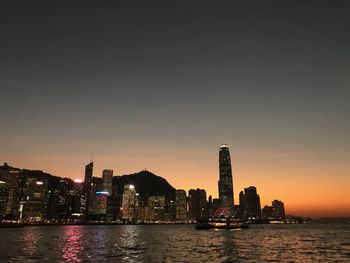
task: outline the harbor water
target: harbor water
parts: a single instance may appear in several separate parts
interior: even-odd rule
[[[235,230],[195,230],[193,225],[155,225],[75,226],[31,226],[13,229],[7,228],[0,229],[0,262],[304,262],[350,262],[350,224],[342,225],[324,225],[318,224],[292,225],[283,224],[279,225],[251,225],[249,229]]]

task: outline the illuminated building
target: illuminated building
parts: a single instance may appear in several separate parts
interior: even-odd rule
[[[233,190],[233,186],[232,171],[230,155],[229,149],[227,145],[225,144],[224,144],[219,147],[219,179],[218,183],[219,193],[220,207],[228,210],[231,216],[233,213],[234,199]]]
[[[48,209],[47,218],[51,219],[66,220],[70,219],[73,216],[79,215],[79,213],[81,217],[82,213],[81,206],[84,205],[82,195],[82,183],[77,183],[71,179],[67,178],[62,178],[51,176],[48,179]]]
[[[70,193],[70,194],[72,197],[72,216],[77,216],[79,217],[84,215],[83,204],[85,200],[82,194],[83,185],[83,181],[78,179],[75,179],[74,181],[73,188]]]
[[[21,218],[23,218],[30,221],[34,220],[35,221],[43,219],[46,215],[47,202],[46,195],[47,195],[48,183],[47,179],[41,178],[34,176],[26,176],[25,185],[23,193],[22,202],[23,206],[21,209],[22,213]]]
[[[206,218],[208,217],[207,204],[206,195],[206,191],[202,189],[191,189],[189,192],[189,219],[194,220],[196,220],[202,218]]]
[[[93,173],[93,162],[91,161],[90,163],[85,166],[85,173],[83,189],[83,193],[85,200],[85,206],[84,211],[87,216],[88,213],[90,204],[91,196],[91,188]]]
[[[252,186],[251,186],[247,188],[244,188],[244,193],[242,190],[239,195],[240,201],[240,207],[243,219],[260,219],[261,217],[261,213],[260,198],[258,194],[257,193],[256,187]]]
[[[122,197],[122,202],[121,213],[122,219],[131,220],[133,220],[135,217],[136,201],[136,194],[135,187],[132,185],[124,185],[124,191]]]
[[[0,181],[0,217],[4,217],[6,214],[6,210],[8,201],[9,193],[9,188],[7,186],[5,181]]]
[[[113,175],[113,170],[108,169],[104,169],[102,173],[102,188],[104,192],[108,192],[109,197],[112,193],[113,184],[112,186]]]
[[[161,195],[163,196],[152,196],[148,197],[148,204],[146,214],[146,219],[154,221],[164,221],[165,217],[165,196]]]
[[[180,220],[179,221],[188,219],[187,218],[187,200],[186,191],[184,190],[176,190],[175,196],[176,212],[176,220]]]
[[[2,166],[0,166],[0,215],[15,219],[19,217],[18,211],[21,195],[21,191],[20,186],[22,177],[21,176],[21,170],[16,168],[11,167],[6,163]]]
[[[96,199],[99,198],[96,194],[97,192],[101,192],[103,191],[102,186],[102,178],[97,177],[93,177],[92,179],[90,192],[89,209],[89,214],[95,214],[96,208]]]
[[[272,203],[273,217],[276,219],[284,220],[285,218],[285,216],[284,203],[278,200],[273,200]]]
[[[100,191],[95,193],[94,206],[93,214],[100,215],[106,215],[107,207],[107,202],[108,192]]]

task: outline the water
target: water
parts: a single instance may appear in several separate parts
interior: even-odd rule
[[[0,229],[0,262],[304,262],[350,262],[350,225],[257,225],[245,230],[211,230],[195,231],[193,225],[121,225],[117,226],[57,226],[27,227],[15,229]]]

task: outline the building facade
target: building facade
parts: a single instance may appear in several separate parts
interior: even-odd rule
[[[120,209],[121,209],[121,215],[122,219],[127,220],[134,220],[135,216],[136,208],[136,194],[135,187],[132,185],[124,185],[124,191],[122,197],[122,205]]]
[[[229,147],[225,144],[224,144],[219,147],[219,179],[218,184],[219,192],[220,208],[222,208],[227,209],[230,215],[233,215],[234,200],[233,185],[232,171],[230,154],[229,149]]]
[[[175,196],[176,212],[176,220],[178,221],[182,221],[187,219],[187,199],[186,192],[187,191],[179,189],[181,190],[176,190]]]
[[[90,163],[85,166],[85,173],[83,187],[83,193],[85,200],[85,206],[83,210],[85,210],[84,212],[86,216],[87,216],[89,212],[89,208],[91,201],[91,188],[93,173],[93,162],[91,161]]]
[[[103,191],[108,193],[108,196],[112,195],[113,185],[113,170],[109,169],[104,169],[102,173],[102,189]]]
[[[189,208],[189,219],[191,220],[195,220],[203,218],[208,218],[208,211],[207,206],[206,191],[202,189],[191,189],[189,192],[188,196],[189,202],[188,200]]]
[[[249,187],[245,188],[244,189],[244,193],[242,190],[239,195],[240,201],[241,216],[242,214],[243,219],[261,219],[261,212],[260,197],[257,193],[256,187],[252,186]]]
[[[273,199],[272,204],[273,217],[276,219],[284,220],[285,218],[285,214],[284,203],[278,200],[274,200]]]

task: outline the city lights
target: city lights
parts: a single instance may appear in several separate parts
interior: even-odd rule
[[[74,179],[74,182],[79,184],[84,182],[83,181],[82,179],[81,179]]]

